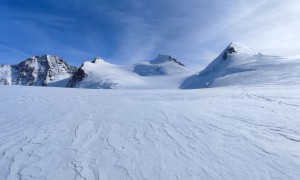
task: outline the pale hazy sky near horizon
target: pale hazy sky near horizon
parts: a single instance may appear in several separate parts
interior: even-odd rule
[[[189,67],[198,68],[205,66],[215,57],[232,41],[237,41],[259,51],[264,54],[289,56],[300,55],[300,1],[296,0],[207,0],[128,0],[124,1],[118,0],[42,0],[1,0],[0,5],[0,17],[1,21],[0,30],[0,64],[15,64],[31,56],[47,54],[57,55],[67,60],[70,64],[79,65],[86,60],[91,60],[98,56],[112,63],[119,64],[127,64],[147,60],[152,60],[158,54],[169,54],[180,60]]]

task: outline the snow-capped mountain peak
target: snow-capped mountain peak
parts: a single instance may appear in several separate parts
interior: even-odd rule
[[[159,55],[153,60],[149,62],[152,64],[158,64],[168,62],[174,62],[182,66],[186,66],[185,65],[176,59],[169,55]]]
[[[235,42],[231,42],[225,49],[221,54],[221,55],[224,60],[227,59],[228,55],[241,54],[257,55],[261,55],[262,54],[249,47],[240,43]]]
[[[103,62],[107,63],[105,60],[99,57],[97,57],[91,62],[96,64],[99,63],[105,63]]]
[[[231,42],[226,48],[223,52],[224,53],[226,52],[230,54],[242,54],[257,55],[261,55],[261,53],[243,44],[236,42]]]
[[[63,81],[73,75],[77,68],[69,65],[61,58],[51,55],[45,55],[41,56],[34,56],[27,59],[16,65],[4,65],[0,66],[0,84],[17,85],[25,85],[46,86],[50,84],[56,83]],[[64,84],[59,84],[62,85]]]
[[[193,73],[184,67],[182,63],[181,63],[171,56],[165,55],[160,55],[152,61],[142,62],[133,65],[133,67],[125,67],[109,63],[104,60],[100,58],[95,58],[92,62],[88,61],[84,63],[70,80],[67,87],[92,88],[101,89],[140,89],[163,88],[178,87],[184,78]]]
[[[77,71],[73,77],[72,77],[66,87],[92,88],[99,89],[112,89],[121,88],[132,85],[138,86],[142,83],[138,75],[120,66],[107,62],[100,58],[95,58],[92,62],[86,61]]]
[[[196,88],[213,87],[222,86],[258,84],[288,84],[292,82],[296,82],[295,79],[299,79],[300,75],[298,70],[300,67],[300,62],[296,60],[279,57],[263,55],[260,53],[246,46],[239,43],[232,43],[226,47],[224,51],[214,60],[202,71],[196,74],[189,77],[185,80],[181,86],[181,88]]]
[[[176,75],[190,73],[190,71],[189,70],[185,68],[185,65],[173,57],[169,55],[158,55],[154,60],[150,61],[137,63],[134,65],[134,69],[133,71],[141,76],[145,76],[162,75]]]

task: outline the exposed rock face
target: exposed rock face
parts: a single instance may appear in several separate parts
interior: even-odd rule
[[[185,65],[176,59],[169,55],[159,55],[153,60],[149,62],[152,64],[157,64],[164,63],[170,61],[170,62],[174,62],[182,66],[186,66]]]
[[[83,80],[88,76],[88,72],[85,71],[84,66],[85,68],[85,63],[100,64],[102,62],[107,63],[104,60],[98,57],[96,57],[93,61],[89,62],[86,62],[81,65],[81,66],[74,74],[70,79],[67,85],[65,86],[68,87],[76,87],[78,84],[79,83]]]
[[[180,65],[185,67],[185,65],[179,61],[174,58],[170,56],[169,61],[172,61]]]
[[[46,86],[50,83],[61,81],[70,78],[74,74],[77,68],[69,65],[61,58],[55,56],[47,55],[42,56],[36,56],[29,58],[22,62],[16,65],[0,65],[0,84],[9,85],[19,85],[40,86]]]
[[[223,59],[226,60],[229,52],[230,55],[231,54],[237,53],[236,52],[234,48],[235,47],[230,47],[224,52],[223,57]]]
[[[87,75],[83,69],[83,65],[82,65],[71,78],[68,83],[66,87],[74,87],[86,77]]]

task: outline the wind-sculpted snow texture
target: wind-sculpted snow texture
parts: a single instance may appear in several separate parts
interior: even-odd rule
[[[300,179],[300,86],[231,87],[182,91],[178,90],[114,90],[101,90],[8,86],[0,86],[0,180],[31,179],[47,179],[51,180],[72,179],[82,180],[115,179],[160,179],[164,180],[171,179],[212,179],[216,180],[223,179],[283,179]]]

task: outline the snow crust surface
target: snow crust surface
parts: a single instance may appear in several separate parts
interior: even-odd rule
[[[254,87],[244,86],[190,90],[102,90],[9,86],[0,86],[0,180],[31,179],[96,179],[193,179],[197,180],[202,179],[242,179],[300,179],[300,86],[272,86]],[[100,64],[114,68],[118,67],[105,64]]]

